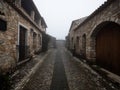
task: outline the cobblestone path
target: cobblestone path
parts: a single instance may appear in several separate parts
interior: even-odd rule
[[[62,61],[61,54],[58,50],[55,58],[55,63],[54,68],[53,77],[50,90],[69,90],[68,83],[67,82],[67,78],[66,78],[64,66]]]
[[[55,52],[57,51],[53,49],[52,51],[47,57],[37,71],[30,80],[25,86],[23,89],[24,90],[49,90],[50,88],[52,78],[53,74],[54,63],[54,59],[56,54]]]
[[[58,41],[57,44],[57,48],[52,50],[51,52],[44,61],[42,65],[41,65],[37,71],[25,86],[23,89],[24,90],[117,90],[112,87],[112,88],[103,84],[103,78],[100,76],[90,68],[86,65],[75,58],[65,49],[64,44],[62,41]]]

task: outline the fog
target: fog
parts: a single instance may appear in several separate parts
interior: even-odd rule
[[[58,39],[65,39],[65,36],[68,34],[71,23],[74,20],[79,19],[83,17],[88,16],[93,12],[101,5],[107,0],[33,0],[38,9],[40,13],[44,18],[46,22],[48,27],[47,29],[47,33],[57,38]]]

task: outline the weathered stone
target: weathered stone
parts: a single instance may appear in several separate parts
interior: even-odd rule
[[[15,62],[14,58],[9,55],[5,54],[1,55],[3,54],[0,54],[0,73],[4,73],[9,72],[14,68],[15,68],[16,63]]]
[[[95,59],[96,52],[95,47],[96,43],[95,36],[96,35],[98,31],[96,29],[99,25],[107,21],[110,22],[114,22],[118,24],[120,24],[119,20],[120,20],[119,16],[120,16],[119,12],[120,6],[119,8],[119,3],[120,1],[119,0],[113,1],[110,0],[109,2],[109,0],[106,2],[92,14],[84,20],[83,21],[82,23],[78,23],[80,24],[75,28],[74,29],[74,24],[72,24],[75,23],[77,21],[82,22],[78,20],[80,20],[81,19],[75,20],[73,22],[71,25],[71,26],[68,36],[69,39],[67,40],[70,40],[66,42],[70,43],[68,45],[69,49],[73,49],[78,51],[74,51],[79,55],[81,55],[84,51],[82,45],[83,45],[83,38],[82,38],[85,33],[87,39],[86,40],[86,46],[85,44],[86,49],[85,52],[87,52],[86,54],[86,58],[89,59],[93,59],[91,58]],[[78,39],[79,42],[77,43],[77,37],[79,37],[79,41]],[[80,43],[79,46],[75,47],[78,43]]]
[[[88,16],[86,20],[85,20],[81,23],[75,29],[71,29],[71,28],[75,26],[71,25],[71,26],[68,36],[69,39],[67,39],[69,43],[68,47],[70,48],[68,49],[73,49],[73,53],[78,56],[78,55],[82,57],[83,58],[87,59],[87,61],[92,62],[97,62],[97,64],[119,75],[120,75],[119,70],[120,72],[120,65],[119,67],[120,61],[119,54],[120,54],[119,50],[120,42],[120,30],[119,32],[120,26],[120,6],[120,0],[108,0],[94,12],[89,16]],[[74,49],[70,46],[74,44]],[[77,40],[78,38],[79,36],[79,40]],[[72,41],[71,39],[72,37]]]
[[[23,32],[25,33],[25,37],[24,37],[25,41],[24,43],[25,51],[23,51],[24,54],[25,52],[25,58],[27,58],[31,56],[33,56],[35,51],[40,51],[42,46],[43,45],[39,43],[42,43],[42,32],[46,33],[44,31],[46,28],[47,27],[45,22],[43,18],[40,15],[36,15],[39,17],[37,17],[38,19],[42,18],[41,21],[45,23],[40,24],[35,21],[35,20],[31,18],[29,14],[25,9],[22,4],[22,3],[23,3],[26,2],[25,0],[19,0],[19,3],[18,0],[15,0],[15,5],[13,1],[13,3],[8,2],[8,0],[0,0],[0,20],[6,21],[6,30],[0,30],[0,73],[9,71],[11,69],[16,66],[16,65],[20,60],[20,55],[22,52],[20,53],[20,37],[21,27],[25,29],[27,31]],[[32,3],[34,2],[30,0],[28,3],[31,5],[29,6],[34,9],[31,9],[37,14],[38,14],[38,12],[36,13],[36,10],[35,8],[31,7],[31,6],[35,5]],[[34,40],[36,41],[33,41],[33,33],[36,33],[36,38]],[[33,48],[33,44],[37,45],[35,46],[37,47]],[[24,34],[21,34],[22,37],[22,35],[24,36]],[[42,26],[43,24],[44,26],[44,27]],[[32,29],[32,34],[31,32]],[[21,3],[21,1],[23,2]],[[36,18],[35,16],[34,18]],[[0,26],[2,26],[1,24]]]

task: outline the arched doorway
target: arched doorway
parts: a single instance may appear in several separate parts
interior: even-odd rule
[[[119,75],[120,75],[120,25],[117,24],[113,22],[109,22],[109,23],[104,24],[97,33],[96,36],[96,60],[97,64]]]
[[[79,36],[76,37],[76,41],[75,45],[76,45],[75,49],[76,51],[75,52],[78,56],[79,52]]]
[[[85,33],[82,37],[82,54],[83,58],[86,58],[86,37]]]

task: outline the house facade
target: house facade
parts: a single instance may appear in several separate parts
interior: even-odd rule
[[[75,31],[73,30],[76,28],[84,21],[87,17],[85,17],[72,21],[71,25],[67,39],[68,39],[68,42],[67,41],[68,45],[67,46],[72,52],[76,52],[76,47],[79,46],[79,43],[77,44],[77,42],[76,42],[76,38],[75,37],[76,37]],[[76,46],[76,45],[78,45]]]
[[[69,42],[75,44],[74,51],[75,53],[83,58],[88,59],[86,60],[90,62],[94,62],[96,63],[100,66],[105,68],[119,75],[120,75],[120,56],[119,58],[120,52],[120,16],[120,0],[108,0],[96,10],[81,23],[73,30],[71,32],[71,29],[68,36],[70,41],[71,38],[74,38],[73,42],[71,41]],[[69,45],[70,49],[72,49],[72,47],[70,47],[72,44]],[[72,33],[73,37],[69,34]]]
[[[0,0],[0,72],[4,72],[3,73],[13,70],[11,69],[17,66],[15,65],[18,65],[18,63],[22,62],[31,57],[36,53],[34,52],[40,52],[42,47],[42,33],[44,33],[46,32],[46,28],[47,26],[45,22],[43,17],[41,16],[36,7],[33,1],[31,0]]]

